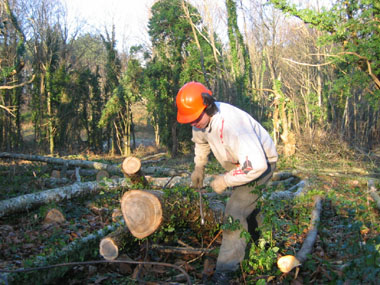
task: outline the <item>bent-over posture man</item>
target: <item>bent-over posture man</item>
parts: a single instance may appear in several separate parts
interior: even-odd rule
[[[255,209],[260,195],[251,192],[255,186],[264,184],[272,177],[278,157],[275,146],[268,132],[254,119],[247,113],[229,104],[215,101],[210,90],[200,83],[196,82],[189,82],[180,89],[176,97],[177,111],[177,121],[184,124],[189,123],[192,127],[192,139],[195,144],[195,169],[191,176],[193,187],[203,187],[204,170],[211,149],[218,162],[228,171],[216,177],[211,183],[211,188],[220,195],[227,187],[233,187],[233,192],[227,203],[225,211],[225,217],[232,216],[234,220],[239,220],[244,229],[248,230],[247,218]],[[240,263],[244,258],[246,246],[245,238],[240,237],[242,230],[231,231],[224,230],[222,242],[216,265],[216,270],[212,280],[217,284],[227,284],[232,277],[234,271],[238,269]]]

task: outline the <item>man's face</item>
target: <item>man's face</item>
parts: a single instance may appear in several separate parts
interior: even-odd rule
[[[199,129],[203,129],[206,128],[209,123],[210,119],[210,115],[209,117],[205,112],[201,112],[203,113],[194,121],[189,124],[192,124],[190,125]]]

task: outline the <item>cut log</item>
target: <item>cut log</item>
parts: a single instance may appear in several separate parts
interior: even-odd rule
[[[71,185],[52,189],[35,193],[29,194],[24,195],[5,200],[0,201],[0,217],[14,213],[29,210],[36,207],[52,202],[59,202],[63,200],[90,194],[96,193],[105,187],[110,189],[123,186],[131,187],[133,185],[126,179],[116,179],[111,181],[93,182],[75,183]]]
[[[33,161],[39,161],[54,164],[62,164],[62,165],[66,164],[69,166],[75,166],[79,167],[92,168],[100,170],[105,170],[111,173],[120,173],[120,167],[118,166],[106,164],[98,162],[89,161],[83,160],[67,160],[58,158],[43,156],[23,154],[12,153],[4,152],[0,152],[0,158],[6,158],[19,159]]]
[[[131,156],[124,159],[124,160],[121,166],[122,171],[125,175],[125,176],[129,178],[133,184],[137,184],[140,183],[143,185],[147,186],[149,184],[148,183],[142,171],[141,170],[141,160],[136,157]]]
[[[121,200],[121,210],[123,214],[124,220],[131,233],[136,237],[141,239],[146,237],[153,233],[160,225],[162,221],[163,217],[162,209],[160,200],[154,195],[150,193],[145,191],[136,190],[132,190],[125,193],[124,194]]]
[[[101,240],[100,244],[99,245],[99,251],[102,257],[106,259],[107,260],[112,260],[116,259],[119,255],[120,250],[122,249],[122,245],[124,241],[131,237],[131,235],[128,229],[124,226],[120,226],[117,230],[111,233]]]
[[[49,210],[46,215],[44,221],[45,224],[57,223],[61,223],[65,221],[66,220],[63,214],[57,209],[53,208]]]
[[[98,172],[96,176],[96,181],[99,182],[103,180],[105,179],[103,178],[108,178],[110,177],[109,173],[105,170],[102,170],[98,171]]]
[[[306,261],[309,254],[311,254],[314,244],[316,240],[318,231],[318,227],[320,220],[320,215],[322,208],[322,199],[319,195],[314,198],[314,208],[311,215],[311,219],[309,229],[307,236],[304,241],[301,248],[295,256],[289,255],[279,258],[277,264],[280,270],[285,273],[290,272],[294,268],[300,265]]]
[[[380,210],[380,197],[377,192],[377,190],[375,186],[375,183],[373,179],[369,179],[367,184],[368,186],[368,191],[370,195],[375,202],[378,209]]]

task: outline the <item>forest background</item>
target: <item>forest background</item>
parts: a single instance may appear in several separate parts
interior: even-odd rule
[[[65,8],[60,1],[28,0],[2,0],[0,8],[1,19],[0,28],[1,77],[0,92],[0,149],[7,151],[33,150],[41,153],[64,154],[87,150],[95,153],[108,152],[114,154],[129,155],[136,146],[134,120],[139,114],[134,114],[131,107],[137,102],[146,107],[149,123],[153,126],[156,145],[167,148],[173,157],[190,149],[190,127],[176,123],[175,96],[182,85],[189,81],[200,81],[211,89],[216,99],[231,103],[247,111],[270,131],[276,143],[282,147],[285,155],[293,154],[299,141],[314,143],[316,139],[338,138],[367,153],[375,148],[379,140],[380,52],[379,14],[380,4],[373,0],[334,1],[329,8],[318,7],[317,2],[309,1],[297,6],[280,0],[264,1],[225,1],[226,12],[224,20],[211,1],[196,1],[196,5],[180,0],[156,1],[151,8],[148,29],[150,43],[122,50],[116,49],[115,25],[105,26],[103,31],[98,33],[83,32],[79,26],[69,34]],[[228,38],[222,39],[214,23],[225,23]]]

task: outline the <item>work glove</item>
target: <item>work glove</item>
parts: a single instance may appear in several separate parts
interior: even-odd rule
[[[216,193],[221,194],[222,194],[227,187],[228,187],[224,179],[224,175],[217,175],[214,180],[210,184],[212,188]]]
[[[196,166],[192,174],[191,175],[192,186],[195,188],[201,188],[203,187],[204,173],[204,168],[202,167],[198,167]]]

